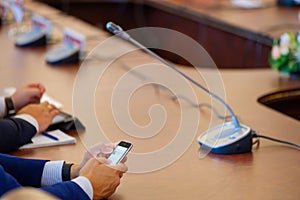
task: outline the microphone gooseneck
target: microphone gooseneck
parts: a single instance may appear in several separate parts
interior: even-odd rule
[[[106,25],[107,30],[108,30],[112,33],[116,35],[117,35],[123,39],[130,41],[130,39],[134,40],[129,36],[131,35],[128,34],[124,31],[123,30],[120,26],[115,24],[116,23],[110,22],[109,21]]]
[[[123,39],[128,41],[145,51],[147,53],[154,57],[167,66],[172,69],[191,82],[199,88],[203,90],[214,98],[216,99],[224,105],[230,114],[235,128],[240,130],[240,125],[236,116],[230,106],[221,98],[216,94],[212,92],[190,77],[182,72],[169,62],[164,59],[134,39],[119,26],[113,23],[114,22],[109,22],[106,24],[106,28],[112,33],[116,35],[117,35]]]

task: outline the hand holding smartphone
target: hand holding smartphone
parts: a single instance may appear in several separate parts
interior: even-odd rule
[[[124,157],[128,154],[131,149],[133,145],[131,143],[123,141],[121,141],[116,147],[108,158],[111,162],[110,161],[110,165],[116,165],[122,161]]]

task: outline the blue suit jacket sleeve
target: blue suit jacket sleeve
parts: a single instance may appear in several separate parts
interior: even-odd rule
[[[20,187],[20,185],[16,180],[16,179],[9,174],[5,172],[5,171],[1,165],[0,166],[0,197],[5,193],[13,189],[15,189],[19,187]]]
[[[6,119],[0,119],[0,153],[6,153],[17,149],[21,146],[23,145],[31,142],[31,138],[36,134],[36,130],[35,127],[26,121],[22,119],[14,118],[8,118]]]
[[[41,185],[41,179],[45,163],[48,161],[44,160],[25,159],[13,156],[6,155],[4,154],[0,154],[0,164],[8,174],[12,175],[21,185],[26,186],[40,187]]]
[[[87,194],[75,183],[71,181],[68,181],[45,187],[41,187],[41,179],[45,163],[48,161],[44,160],[25,159],[16,157],[3,154],[0,154],[0,196],[12,189],[23,186],[28,186],[37,187],[58,197],[64,200],[88,200],[89,198]]]
[[[58,197],[61,199],[66,200],[90,200],[90,199],[86,193],[75,183],[71,181],[68,181],[60,183],[50,186],[46,187],[42,187],[41,189]]]

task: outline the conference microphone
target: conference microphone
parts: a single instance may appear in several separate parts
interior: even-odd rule
[[[158,60],[179,74],[202,90],[204,91],[220,102],[227,110],[230,114],[232,121],[223,123],[206,131],[198,137],[198,141],[202,149],[210,151],[214,153],[221,154],[232,154],[243,153],[251,151],[252,147],[252,138],[251,134],[252,130],[247,126],[240,124],[236,116],[231,108],[223,99],[213,92],[206,88],[196,81],[178,69],[173,65],[134,39],[118,25],[117,25],[112,22],[108,22],[106,25],[107,30],[125,40],[133,44]]]

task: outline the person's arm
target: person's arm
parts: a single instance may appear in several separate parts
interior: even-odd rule
[[[71,181],[67,181],[50,186],[40,188],[62,199],[70,200],[75,199],[75,200],[95,199],[101,199],[106,198],[112,195],[116,190],[120,183],[120,179],[127,170],[127,166],[123,163],[113,166],[109,166],[100,162],[97,158],[90,158],[87,162],[83,168],[79,171],[79,176]],[[104,159],[101,160],[105,161]]]
[[[69,171],[69,177],[74,179],[67,181],[62,182],[64,174],[64,161],[55,161],[37,160],[20,158],[8,155],[0,154],[0,165],[2,165],[5,171],[23,186],[41,187],[41,189],[46,191],[62,199],[88,199],[97,198],[97,199],[109,197],[116,189],[120,183],[120,178],[122,177],[123,173],[127,171],[127,167],[125,164],[121,163],[115,166],[108,167],[106,164],[101,163],[98,159],[92,158],[88,160],[83,159],[82,166],[81,168],[79,164],[75,165],[77,169]],[[108,162],[105,158],[99,159],[106,163]],[[54,184],[54,185],[42,187],[41,186],[48,184]],[[79,171],[78,177],[74,178],[74,175],[78,173],[76,172]],[[1,185],[1,178],[0,183]]]
[[[72,181],[68,181],[49,186],[40,188],[40,189],[49,193],[61,199],[68,200],[89,200],[91,199],[80,186],[76,183]],[[6,193],[14,189],[22,187],[15,177],[13,176],[8,172],[0,165],[0,197]]]
[[[43,95],[45,91],[45,88],[43,84],[39,83],[28,83],[21,86],[21,87],[16,90],[16,92],[9,97],[11,100],[12,104],[11,104],[15,111],[16,112],[17,112],[23,107],[29,104],[35,103],[40,103],[40,100]],[[5,97],[0,97],[0,118],[9,117],[7,112]]]
[[[79,186],[76,182],[72,181],[66,181],[64,182],[55,184],[50,186],[42,187],[40,189],[49,193],[59,198],[59,199],[70,200],[91,200],[90,196],[85,192],[85,187],[83,187]],[[86,187],[90,187],[89,190],[92,190],[92,186],[91,185]],[[82,178],[80,177],[76,178],[78,179]]]
[[[0,174],[1,178],[0,179],[0,196],[11,189],[22,186],[27,186],[36,187],[48,192],[62,199],[90,199],[93,195],[93,191],[92,187],[90,183],[86,178],[82,177],[78,177],[71,181],[62,182],[62,169],[64,161],[50,161],[44,160],[26,159],[8,155],[0,154],[0,167],[1,165]],[[2,183],[7,185],[5,187],[1,187]],[[50,186],[42,186],[48,184]]]
[[[46,165],[47,160],[43,160],[27,159],[17,157],[4,154],[0,154],[0,164],[4,169],[5,171],[16,179],[20,185],[25,186],[40,187],[41,185],[41,179],[44,169],[45,163]]]
[[[23,119],[17,118],[9,118],[7,119],[0,119],[0,152],[2,153],[6,153],[17,149],[21,146],[30,142],[31,142],[31,138],[37,133],[36,127],[27,121]]]
[[[38,132],[40,132],[44,131],[48,128],[52,121],[54,117],[58,114],[59,114],[59,110],[53,105],[48,103],[49,102],[44,102],[40,104],[30,104],[24,107],[20,110],[18,111],[17,116],[22,115],[24,114],[29,115],[34,118],[37,122],[38,126]]]
[[[19,88],[17,90],[11,97],[14,107],[17,113],[21,108],[29,104],[36,104],[40,103],[40,99],[41,99],[45,91],[45,88],[43,84],[39,83],[28,83],[23,85]]]
[[[71,177],[71,166],[75,166],[63,161],[50,161],[45,164],[41,180],[41,185],[44,187],[40,188],[62,199],[92,199],[93,195],[93,190],[92,186],[90,182],[87,178],[78,176],[74,177],[75,176]],[[79,194],[75,197],[74,195],[75,190]]]
[[[60,183],[50,186],[40,188],[40,189],[58,197],[61,199],[68,200],[89,200],[91,199],[80,186],[76,183],[72,181],[68,181],[66,182]],[[0,197],[6,193],[14,189],[22,187],[21,185],[14,176],[16,176],[15,172],[13,177],[13,175],[9,173],[11,173],[11,171],[6,171],[7,169],[0,165]],[[34,173],[30,175],[34,176]],[[21,163],[17,163],[15,164],[19,164]]]
[[[105,158],[101,159],[99,159],[93,158],[89,159],[85,166],[80,170],[80,176],[78,177],[83,177],[87,179],[88,179],[92,186],[93,190],[93,199],[100,199],[107,198],[113,194],[116,190],[120,183],[120,180],[123,175],[127,170],[127,166],[123,163],[120,163],[116,165],[112,166],[107,165],[108,160],[104,159]],[[100,160],[104,161],[104,162],[103,164]]]
[[[21,187],[19,183],[16,180],[16,179],[6,172],[2,166],[0,164],[0,197],[7,192],[14,189]]]
[[[72,197],[69,199],[94,199],[99,199],[109,197],[113,193],[114,193],[117,187],[120,183],[120,179],[127,170],[127,166],[123,163],[114,166],[110,166],[106,165],[109,161],[105,157],[113,151],[114,144],[103,144],[99,143],[94,146],[87,151],[84,155],[83,161],[79,164],[68,165],[67,163],[51,162],[46,163],[44,169],[42,181],[43,185],[47,185],[56,184],[48,187],[41,188],[60,198],[64,199],[68,199],[68,197]],[[78,195],[79,194],[84,196],[72,196],[73,193],[69,194],[67,188],[69,188],[69,190],[78,191]],[[57,183],[61,180],[66,180],[66,176],[69,179],[73,179],[70,181],[66,181],[62,183]],[[57,171],[58,168],[62,170]]]
[[[53,119],[59,112],[55,107],[47,102],[40,104],[31,104],[26,106],[19,111],[16,116],[4,119],[0,119],[0,153],[7,153],[18,148],[23,145],[31,142],[31,138],[38,132],[44,131],[51,123]]]

